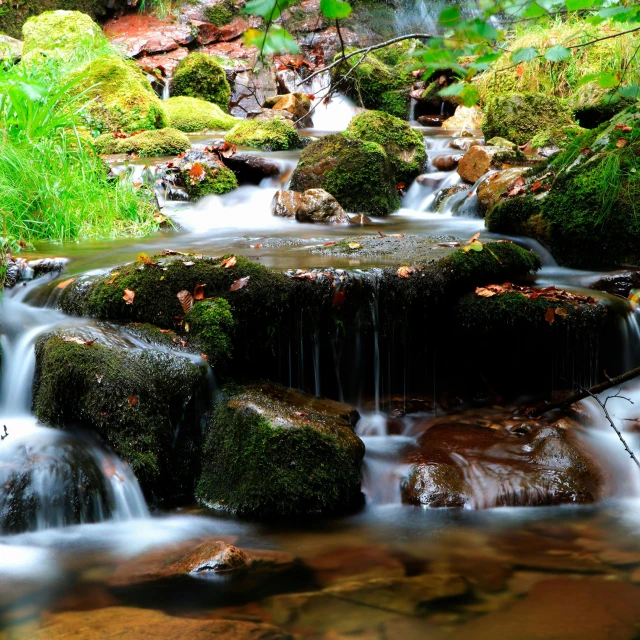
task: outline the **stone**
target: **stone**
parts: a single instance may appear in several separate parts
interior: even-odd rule
[[[477,106],[469,107],[458,105],[454,114],[454,115],[447,119],[442,124],[442,129],[449,130],[454,130],[458,129],[465,130],[473,130],[480,129],[482,124],[484,115],[482,111]]]
[[[291,93],[266,100],[264,106],[275,111],[284,111],[290,113],[298,128],[308,128],[313,126],[312,118],[308,115],[311,104],[310,100],[306,94],[298,93]]]
[[[423,126],[430,127],[441,127],[443,123],[447,118],[443,116],[437,115],[422,115],[417,118],[418,123]]]
[[[491,169],[498,169],[502,168],[503,164],[512,164],[523,163],[524,156],[519,152],[500,147],[491,147],[475,145],[470,148],[459,161],[457,170],[459,175],[465,180],[473,184],[477,181]]]
[[[476,192],[479,200],[482,211],[485,212],[492,208],[498,201],[502,195],[506,193],[513,187],[515,182],[528,169],[519,167],[512,167],[512,168],[501,170],[490,175],[479,184]]]
[[[321,189],[310,189],[302,193],[291,191],[277,191],[272,202],[272,213],[277,216],[295,218],[300,222],[339,224],[349,224],[350,220],[336,199],[327,192]]]
[[[217,105],[226,113],[228,109],[231,90],[224,70],[213,57],[201,52],[193,52],[179,62],[174,72],[171,87],[172,96],[185,96],[202,99]]]
[[[481,141],[470,137],[460,137],[458,138],[454,138],[448,145],[450,148],[462,151],[467,151],[471,148],[469,147],[481,144]]]
[[[296,215],[301,203],[302,195],[300,192],[289,190],[279,190],[274,195],[272,202],[272,214],[276,216],[290,218],[295,218]]]
[[[18,61],[22,56],[23,42],[4,34],[0,34],[0,60]]]
[[[187,133],[198,132],[206,130],[227,131],[237,124],[238,120],[225,112],[216,104],[201,99],[184,96],[170,98],[162,102],[172,127]]]
[[[190,199],[195,200],[208,195],[222,195],[238,187],[238,181],[232,170],[225,166],[217,154],[199,149],[190,149],[180,158],[171,163],[177,170],[180,178],[179,183],[186,191]]]
[[[136,64],[146,73],[157,77],[159,73],[163,79],[169,80],[172,76],[179,62],[188,56],[189,50],[185,47],[179,47],[168,52],[145,56],[135,59]]]
[[[460,160],[464,156],[460,154],[447,154],[437,156],[431,159],[431,163],[434,168],[439,171],[452,171],[456,169]]]
[[[264,157],[240,152],[225,158],[225,163],[236,175],[240,183],[259,184],[264,178],[276,176],[280,174],[280,166]]]

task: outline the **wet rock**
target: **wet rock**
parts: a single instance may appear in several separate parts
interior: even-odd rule
[[[609,276],[604,276],[588,286],[593,289],[607,292],[627,299],[632,289],[640,288],[640,271],[629,271]]]
[[[130,13],[107,22],[104,28],[104,33],[112,43],[123,50],[128,57],[136,57],[142,55],[150,55],[169,52],[192,43],[196,39],[191,25],[173,20],[164,20],[148,13]]]
[[[432,127],[441,127],[443,123],[447,118],[443,116],[437,115],[422,115],[417,118],[418,123],[423,126]]]
[[[508,193],[516,181],[528,169],[517,167],[510,168],[498,171],[490,175],[479,184],[477,190],[477,195],[483,212],[488,211],[500,198],[504,194]]]
[[[473,130],[480,129],[483,121],[484,113],[477,107],[465,107],[459,104],[453,116],[445,120],[442,125],[442,128],[448,130],[454,130],[458,129],[465,130]]]
[[[420,185],[431,188],[437,188],[446,180],[450,177],[449,172],[439,171],[438,172],[419,175],[416,180]]]
[[[266,121],[252,120],[246,120],[240,122],[229,131],[225,137],[225,141],[237,146],[245,146],[275,151],[301,148],[304,142],[293,125],[289,121],[279,120]]]
[[[188,56],[189,50],[185,47],[180,47],[169,52],[146,56],[141,57],[135,60],[136,63],[145,73],[156,76],[159,74],[168,81],[172,76],[179,62]]]
[[[231,90],[224,70],[217,61],[210,56],[200,52],[190,54],[178,64],[173,75],[171,90],[173,96],[184,96],[201,99],[216,105],[226,112],[228,108]]]
[[[460,138],[455,138],[447,145],[451,148],[467,152],[471,147],[482,143],[480,140],[469,137],[458,137]]]
[[[365,447],[352,429],[359,417],[356,410],[347,405],[270,384],[250,386],[224,394],[213,413],[206,433],[203,454],[203,469],[197,491],[199,499],[210,505],[256,516],[280,516],[290,514],[345,512],[358,507],[362,501],[360,489],[360,467]]]
[[[297,92],[284,95],[274,96],[266,100],[263,106],[276,112],[281,111],[289,113],[298,128],[307,128],[313,126],[312,118],[308,115],[311,104],[309,97],[305,94]]]
[[[329,193],[321,189],[310,189],[301,193],[293,191],[277,191],[272,202],[272,213],[277,216],[295,218],[300,222],[339,224],[349,224],[350,220],[336,199]]]
[[[179,173],[180,185],[184,187],[190,198],[194,200],[211,194],[222,195],[238,187],[238,181],[232,170],[225,166],[217,154],[197,149],[190,149],[180,158],[172,163]]]
[[[452,171],[456,169],[460,160],[463,156],[460,154],[450,155],[440,155],[433,158],[430,161],[434,168],[439,171]]]
[[[235,153],[234,155],[225,158],[225,163],[236,175],[240,183],[260,184],[261,180],[267,177],[272,177],[280,174],[280,166],[276,163],[270,161],[264,157],[243,153]]]
[[[135,638],[139,640],[156,640],[160,638],[185,637],[195,640],[266,640],[293,640],[292,636],[271,625],[244,621],[188,618],[171,615],[152,609],[138,609],[131,607],[108,607],[95,610],[57,613],[50,616],[42,629],[34,631],[32,636],[33,640],[48,640],[54,637],[74,636],[82,637],[87,629],[91,629],[91,637],[97,640],[110,640],[116,636]]]
[[[227,73],[231,76],[230,81],[233,88],[230,100],[230,113],[237,117],[245,118],[252,114],[257,115],[263,112],[263,104],[267,97],[276,93],[277,89],[273,71],[262,66],[256,74],[253,69],[256,54],[245,48],[241,50],[228,53],[218,54],[213,53],[210,55],[230,55],[235,54],[242,57],[243,65],[240,69],[227,68]],[[211,51],[211,47],[207,47],[207,51]],[[217,51],[222,45],[217,45]]]
[[[333,134],[313,142],[304,149],[299,162],[292,176],[290,185],[291,189],[302,192],[314,188],[324,189],[334,196],[346,211],[378,215],[386,215],[398,209],[400,204],[396,191],[389,159],[383,148],[373,143],[345,137],[341,134]]]
[[[524,163],[524,157],[521,152],[499,147],[490,147],[477,145],[471,147],[459,161],[457,170],[459,175],[465,180],[473,184],[491,169],[498,169],[504,164]]]
[[[23,42],[4,34],[0,34],[0,60],[18,61],[22,56]]]
[[[308,56],[314,59],[315,64],[322,64],[326,61],[332,60],[336,54],[340,52],[342,47],[340,37],[335,26],[331,26],[320,31],[314,31],[302,36],[299,42],[301,49],[307,52]],[[340,34],[345,47],[350,47],[357,46],[361,41],[361,37],[352,30],[341,27]],[[317,53],[319,48],[320,54]]]

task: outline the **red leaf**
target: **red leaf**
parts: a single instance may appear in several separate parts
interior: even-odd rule
[[[554,308],[549,308],[545,313],[545,319],[547,323],[552,324],[555,322],[555,312]]]
[[[237,259],[234,255],[222,261],[221,266],[226,269],[228,269],[232,267],[237,263]]]
[[[345,303],[346,299],[346,294],[344,290],[336,290],[333,295],[332,300],[332,306],[340,309],[343,304]]]
[[[186,290],[181,290],[183,291],[178,292],[177,297],[182,306],[182,308],[185,314],[189,312],[193,306],[194,302],[194,299],[190,292]]]
[[[134,407],[138,404],[138,400],[137,396],[133,395],[128,397],[128,406],[130,407]]]
[[[206,285],[207,284],[200,284],[195,286],[193,296],[194,300],[201,301],[205,299],[204,289]]]
[[[233,282],[231,286],[230,291],[233,292],[242,289],[247,286],[250,276],[246,276],[244,277],[239,279]]]

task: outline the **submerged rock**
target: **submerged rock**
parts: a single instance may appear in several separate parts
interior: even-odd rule
[[[136,154],[141,157],[151,157],[174,156],[182,153],[191,148],[191,144],[188,137],[179,130],[172,128],[165,128],[159,130],[145,131],[128,136],[116,135],[112,133],[106,133],[95,139],[95,147],[97,152],[104,155],[119,154]]]
[[[298,165],[292,175],[290,188],[300,192],[315,188],[323,189],[335,197],[346,211],[354,213],[363,213],[375,215],[386,215],[399,209],[400,201],[396,191],[393,173],[388,157],[382,146],[374,142],[367,142],[337,134],[324,137],[308,145],[303,151]]]
[[[303,146],[303,140],[289,120],[273,120],[269,121],[251,120],[244,120],[235,125],[225,136],[225,140],[233,145],[253,147],[271,151],[298,149]]]
[[[184,96],[201,99],[214,104],[221,108],[225,113],[228,109],[231,90],[224,70],[213,57],[199,52],[190,54],[179,63],[174,72],[171,85],[172,95],[177,96]]]
[[[197,497],[207,504],[241,513],[265,517],[317,513],[348,512],[363,504],[360,486],[360,467],[364,453],[364,446],[353,430],[359,416],[355,409],[347,405],[270,384],[256,384],[238,389],[227,389],[219,400],[211,418],[205,437],[201,478],[198,484]]]
[[[336,199],[330,194],[322,189],[310,189],[301,193],[294,191],[277,191],[272,202],[272,211],[274,215],[283,217],[294,218],[300,222],[339,224],[349,224],[350,220]]]
[[[201,99],[184,96],[172,97],[162,102],[171,126],[181,131],[188,133],[206,130],[228,130],[237,124],[238,120],[225,112],[216,104]]]
[[[225,163],[236,175],[240,183],[260,184],[263,178],[276,176],[280,174],[280,166],[276,163],[269,160],[263,157],[246,153],[236,153],[225,158]]]

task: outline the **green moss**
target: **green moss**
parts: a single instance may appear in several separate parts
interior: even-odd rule
[[[530,142],[532,148],[554,147],[563,148],[580,136],[586,133],[587,130],[577,125],[569,125],[558,129],[541,131],[532,138]]]
[[[116,137],[110,133],[99,136],[95,141],[96,150],[101,154],[128,154],[135,153],[141,157],[175,156],[185,151],[191,147],[190,141],[184,133],[172,128],[160,129],[162,130],[146,131],[124,138]]]
[[[298,149],[303,146],[303,141],[294,126],[288,121],[273,120],[273,121],[245,120],[239,122],[225,137],[225,141],[238,146],[248,146],[272,151],[281,150]]]
[[[230,23],[239,12],[237,7],[232,0],[222,0],[213,5],[205,7],[203,12],[206,20],[207,21],[221,27]]]
[[[190,54],[177,65],[172,80],[172,95],[177,96],[184,96],[198,98],[214,104],[227,112],[230,95],[230,87],[224,70],[214,58],[203,53],[196,53]]]
[[[422,172],[426,158],[425,144],[422,135],[411,127],[403,120],[379,111],[368,111],[353,118],[345,132],[346,136],[380,144],[385,149],[394,174],[394,181],[398,183],[402,182],[408,184]]]
[[[196,132],[207,130],[225,131],[230,129],[238,123],[238,119],[226,113],[218,105],[196,98],[183,96],[169,98],[162,103],[168,116],[171,126],[183,132]]]
[[[99,48],[108,42],[99,26],[87,15],[78,11],[47,11],[28,19],[22,29],[24,42],[23,47],[23,59],[27,60],[43,54],[49,57],[53,56],[65,59],[71,57],[77,48],[93,46]]]
[[[79,79],[73,90],[78,93],[82,93],[88,104],[84,110],[83,114],[89,128],[100,133],[120,131],[129,132],[167,127],[168,119],[161,102],[143,73],[133,61],[126,61],[115,55],[108,55],[86,63],[73,72],[69,79]]]
[[[233,315],[228,301],[223,298],[214,298],[216,299],[196,302],[189,313],[185,316],[184,325],[190,335],[199,337],[209,361],[212,365],[222,362],[231,357],[232,344],[231,337],[234,326]]]
[[[300,160],[292,176],[290,189],[304,191],[311,188],[322,188],[332,194],[346,211],[379,215],[386,215],[398,209],[400,205],[399,197],[396,192],[393,172],[386,153],[382,147],[374,142],[368,142],[338,134],[332,134],[313,142],[303,150]]]
[[[186,488],[180,485],[187,470],[183,465],[190,464],[192,475],[195,448],[192,438],[197,438],[201,399],[207,386],[205,366],[196,364],[185,357],[148,349],[142,350],[114,347],[99,343],[79,344],[64,339],[70,334],[61,332],[41,336],[36,347],[36,376],[34,386],[34,410],[39,419],[53,427],[66,428],[70,425],[95,431],[119,456],[128,462],[148,493],[159,495],[179,494]],[[176,429],[181,429],[181,442],[175,443]]]
[[[380,61],[393,67],[406,65],[411,62],[410,57],[414,51],[423,45],[419,40],[405,40],[390,45],[386,47],[377,50],[371,54]]]
[[[238,183],[237,178],[233,171],[221,165],[216,165],[208,163],[199,163],[203,170],[199,176],[195,177],[192,175],[191,170],[195,163],[187,163],[181,167],[181,173],[186,190],[189,196],[193,200],[198,199],[207,195],[221,195],[229,192],[238,187]]]
[[[509,93],[495,96],[487,101],[485,108],[485,117],[481,126],[486,140],[497,136],[505,138],[518,145],[522,145],[530,141],[532,137],[543,131],[551,129],[557,129],[573,123],[570,111],[561,100],[549,95],[530,93]]]
[[[270,414],[264,403],[263,384],[255,389],[228,389],[217,404],[206,433],[203,454],[203,472],[197,490],[198,498],[208,503],[241,513],[263,516],[279,516],[352,510],[361,504],[360,481],[360,462],[365,448],[356,446],[357,439],[348,423],[336,428],[325,427],[321,421],[324,416],[318,415],[310,408],[302,419],[292,420],[283,412],[288,422],[282,426],[282,418]]]

